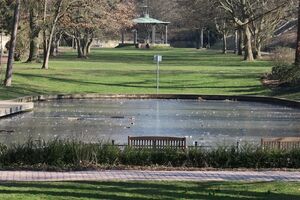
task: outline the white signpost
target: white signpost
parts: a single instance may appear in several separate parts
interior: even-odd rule
[[[157,94],[159,94],[160,79],[160,64],[162,61],[162,56],[160,55],[154,55],[154,61],[157,65]]]

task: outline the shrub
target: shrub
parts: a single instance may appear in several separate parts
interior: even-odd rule
[[[97,159],[97,164],[103,164],[114,165],[118,164],[121,152],[121,150],[116,146],[110,145],[106,145],[107,144],[103,145],[99,145],[101,146],[97,147],[97,151],[96,155]]]
[[[188,162],[187,166],[191,167],[195,167],[204,168],[209,166],[208,159],[208,152],[202,149],[191,149],[193,150],[189,150],[188,155]]]
[[[272,51],[272,56],[271,56],[273,63],[274,66],[285,66],[290,65],[294,62],[295,58],[295,50],[290,48],[283,47],[279,47]]]
[[[182,166],[187,162],[187,157],[186,159],[187,154],[183,151],[182,150],[166,149],[135,149],[128,147],[122,152],[122,156],[121,160],[123,164],[128,165],[150,166],[153,165],[171,166],[175,167]]]
[[[28,166],[45,166],[49,168],[68,169],[78,169],[93,166],[102,165],[115,166],[119,165],[140,166],[151,166],[155,165],[171,167],[194,167],[201,168],[205,167],[220,168],[300,168],[300,149],[288,151],[278,150],[264,150],[258,146],[249,145],[245,145],[238,148],[234,146],[230,147],[219,147],[210,150],[198,149],[191,149],[186,151],[171,149],[136,149],[128,147],[121,151],[119,147],[103,143],[84,143],[80,141],[72,140],[55,140],[47,142],[41,142],[30,139],[25,144],[8,146],[0,144],[0,168],[15,167],[20,168]]]
[[[275,86],[297,86],[300,81],[300,69],[293,64],[295,57],[294,50],[289,48],[285,48],[281,47],[283,48],[276,48],[272,55],[272,59],[274,67],[272,69],[271,73],[266,74],[264,78],[264,79],[269,80],[274,80],[270,83],[276,83],[277,85]],[[277,82],[272,82],[275,81]]]

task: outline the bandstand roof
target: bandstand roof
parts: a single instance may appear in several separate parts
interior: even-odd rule
[[[145,17],[141,17],[133,20],[134,23],[137,24],[170,24],[170,22],[166,22],[162,21],[152,18],[148,15],[143,16]]]

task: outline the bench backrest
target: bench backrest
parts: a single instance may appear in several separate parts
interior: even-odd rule
[[[128,140],[128,146],[135,148],[142,149],[164,149],[168,148],[175,149],[179,149],[186,150],[187,146],[186,138],[184,137],[149,137],[145,136],[137,137],[130,137],[129,135]]]
[[[300,137],[282,137],[280,138],[263,138],[261,142],[262,147],[265,149],[274,149],[285,150],[300,149]]]

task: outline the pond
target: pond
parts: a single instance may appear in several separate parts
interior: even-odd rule
[[[262,103],[250,102],[218,101],[184,100],[142,100],[110,99],[108,100],[63,100],[39,102],[35,103],[35,107],[34,111],[6,118],[0,120],[0,142],[8,144],[13,143],[21,143],[30,138],[36,139],[41,138],[47,140],[57,138],[77,139],[87,141],[104,141],[106,142],[114,140],[119,144],[126,144],[128,136],[186,136],[190,145],[197,141],[199,145],[207,146],[236,144],[236,142],[259,143],[262,137],[300,136],[300,109]]]

